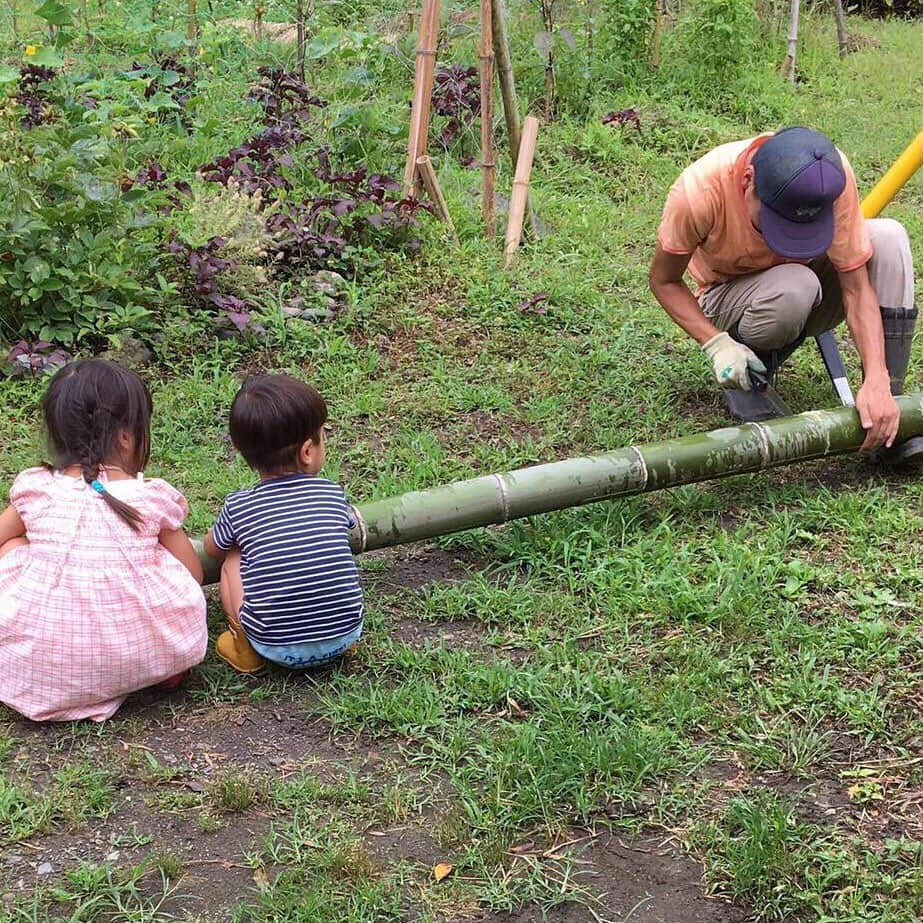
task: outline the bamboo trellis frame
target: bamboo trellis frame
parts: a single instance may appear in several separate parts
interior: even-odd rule
[[[426,154],[416,159],[417,171],[423,186],[435,209],[438,217],[447,224],[451,238],[456,245],[459,243],[458,236],[430,158]]]
[[[431,99],[435,66],[436,48],[440,19],[440,0],[423,0],[422,12],[420,17],[410,127],[408,138],[408,150],[403,182],[404,196],[418,196],[422,188],[417,172],[417,158],[425,155],[428,141]]]
[[[515,261],[520,241],[529,191],[529,185],[538,132],[539,122],[537,118],[529,116],[524,121],[515,174],[513,182],[505,240],[505,267],[510,268]]]
[[[482,214],[488,238],[493,238],[496,232],[495,182],[496,174],[493,139],[493,83],[494,61],[492,0],[480,0],[480,39],[479,50],[481,139],[482,195]]]

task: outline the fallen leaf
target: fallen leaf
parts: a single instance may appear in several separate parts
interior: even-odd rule
[[[524,843],[514,845],[507,851],[512,854],[520,854],[527,853],[535,849],[535,845],[534,841],[529,841]]]
[[[453,870],[454,866],[448,863],[439,863],[433,867],[433,875],[436,881],[439,882],[446,878]]]
[[[269,885],[269,879],[265,868],[261,867],[254,872],[252,877],[254,882],[259,889],[259,890],[264,891],[268,889]]]

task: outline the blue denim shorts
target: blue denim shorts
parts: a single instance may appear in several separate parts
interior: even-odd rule
[[[303,669],[326,664],[340,657],[354,644],[360,639],[363,627],[361,622],[354,630],[344,635],[320,641],[286,645],[265,645],[248,638],[253,649],[266,660],[290,669]]]

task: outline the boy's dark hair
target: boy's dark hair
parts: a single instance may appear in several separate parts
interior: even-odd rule
[[[230,410],[229,430],[232,442],[252,469],[271,474],[294,469],[299,448],[308,440],[320,441],[322,428],[327,419],[327,408],[323,397],[311,386],[291,376],[276,374],[250,378],[245,381],[235,397]]]
[[[134,439],[134,458],[122,461],[127,474],[136,475],[148,462],[150,450],[150,426],[152,403],[148,390],[137,374],[104,359],[76,360],[61,368],[53,377],[41,403],[47,440],[54,462],[47,467],[58,469],[79,466],[86,482],[92,485],[106,503],[137,532],[143,519],[137,510],[112,495],[98,479],[105,461],[119,454],[118,438],[121,432],[128,431]]]

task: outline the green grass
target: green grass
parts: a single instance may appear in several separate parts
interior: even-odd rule
[[[546,849],[585,828],[631,835],[654,828],[674,837],[705,864],[707,888],[738,901],[760,919],[911,923],[923,914],[923,831],[921,827],[923,650],[920,481],[886,477],[856,456],[586,507],[441,540],[437,547],[468,562],[465,578],[384,596],[372,587],[386,565],[367,561],[369,628],[354,660],[312,678],[239,678],[210,654],[188,690],[153,711],[133,711],[99,728],[55,728],[38,739],[10,718],[1,734],[0,833],[12,845],[70,832],[86,836],[131,794],[151,815],[119,848],[149,853],[149,863],[98,861],[57,873],[53,885],[17,897],[2,919],[186,919],[175,903],[210,866],[189,865],[164,838],[167,824],[188,824],[207,842],[233,836],[241,876],[257,875],[235,916],[242,921],[439,919],[462,913],[581,901],[602,916],[625,916],[631,908],[600,906],[579,862],[516,857],[510,849],[529,840]],[[327,471],[359,502],[463,477],[712,428],[725,422],[706,361],[649,296],[645,276],[665,191],[681,167],[714,145],[780,124],[806,121],[830,133],[847,153],[865,191],[920,129],[921,24],[850,21],[882,44],[839,61],[829,17],[807,16],[799,85],[781,86],[770,68],[781,45],[768,43],[746,83],[714,100],[675,69],[579,89],[579,62],[561,53],[561,118],[542,127],[533,181],[535,204],[551,233],[525,246],[513,271],[501,271],[499,248],[480,233],[477,172],[461,167],[457,151],[432,152],[462,243],[452,250],[438,224],[427,223],[420,257],[389,259],[376,274],[352,281],[350,308],[328,325],[268,319],[261,343],[222,342],[182,317],[167,321],[149,376],[156,406],[151,474],[168,476],[191,501],[190,531],[206,529],[227,493],[253,477],[227,447],[225,414],[241,376],[252,369],[290,370],[309,378],[329,398],[332,427]],[[374,168],[401,171],[413,40],[397,46],[360,40],[312,66],[344,152],[366,151]],[[191,138],[156,129],[128,151],[137,162],[155,150],[173,170],[199,163],[245,137],[253,116],[241,101],[256,65],[291,55],[270,42],[254,49],[229,27],[205,23],[202,68],[210,92],[197,102]],[[221,730],[242,709],[248,749],[293,699],[356,760],[320,757],[253,767],[237,752],[211,765],[194,744],[202,714]],[[1,379],[0,476],[3,485],[42,456],[36,421],[42,382]],[[805,346],[782,375],[780,390],[797,411],[835,403],[814,350]],[[454,875],[438,886],[424,861],[376,856],[370,831],[425,830],[435,859],[454,863]],[[514,53],[523,101],[540,100],[544,74],[531,42],[538,25],[533,4],[515,3]],[[159,39],[135,16],[129,29],[112,17],[87,68],[115,68]],[[404,4],[324,4],[315,26],[380,34]],[[887,210],[909,229],[917,263],[923,266],[923,183],[916,177]],[[462,18],[449,29],[439,60],[475,63],[473,39]],[[173,729],[174,762],[149,749],[122,748],[166,720]],[[601,115],[630,105],[639,109],[643,131],[604,128]],[[536,292],[548,292],[547,314],[520,312],[519,306]],[[922,387],[923,349],[917,345],[908,391]],[[342,79],[359,65],[375,76],[358,89]],[[182,30],[181,9],[170,8],[162,24]],[[511,176],[503,158],[497,184],[508,192]],[[217,907],[198,907],[201,920],[222,919]],[[249,15],[227,2],[213,16]],[[812,791],[824,793],[829,814],[814,807]]]

